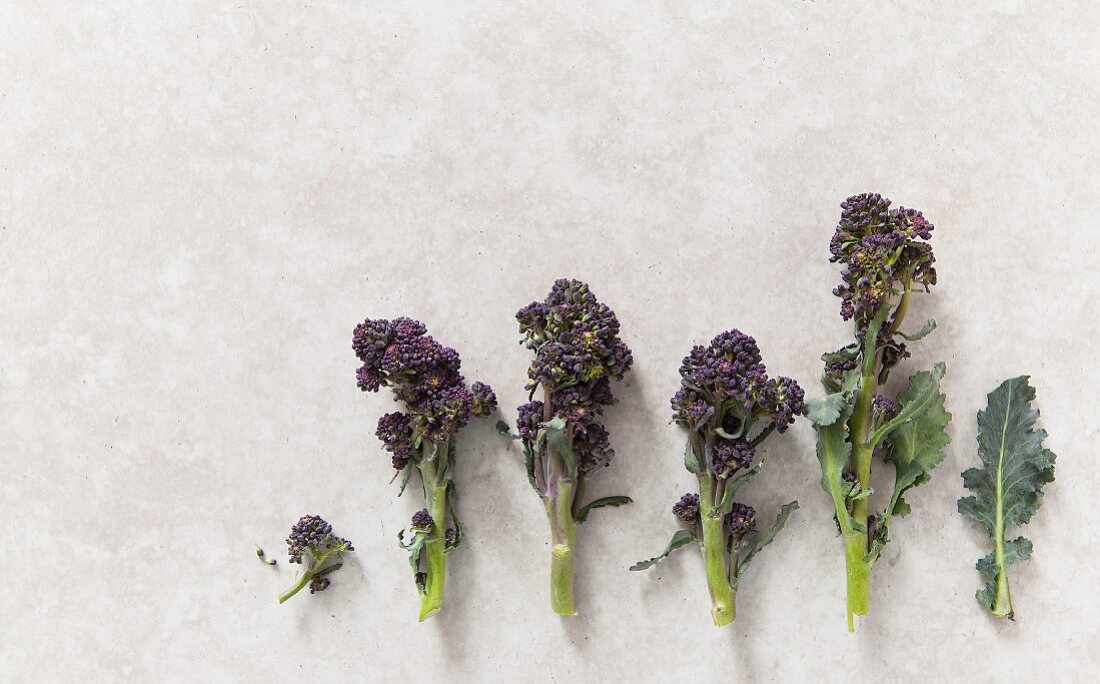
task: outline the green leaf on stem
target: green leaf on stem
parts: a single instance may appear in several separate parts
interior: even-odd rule
[[[691,473],[697,475],[704,471],[696,453],[692,442],[692,438],[689,436],[686,446],[684,460],[685,468]]]
[[[852,450],[848,437],[849,432],[847,422],[853,410],[850,403],[846,402],[840,407],[840,413],[835,420],[827,425],[814,424],[818,435],[817,446],[817,454],[822,472],[821,486],[833,499],[837,524],[841,533],[859,530],[860,526],[851,516],[846,503],[848,495],[853,489],[843,481],[843,474]]]
[[[577,459],[573,450],[565,421],[560,417],[556,417],[543,424],[549,446],[561,457],[569,473],[575,473],[577,468]]]
[[[931,471],[946,457],[944,449],[950,440],[945,430],[951,419],[951,414],[944,409],[945,397],[939,388],[946,367],[941,363],[936,365],[932,372],[924,371],[914,374],[910,379],[909,386],[898,398],[902,408],[897,417],[882,427],[892,426],[886,433],[887,460],[895,466],[895,481],[890,501],[886,509],[876,519],[880,521],[871,540],[867,560],[874,562],[889,539],[889,524],[894,516],[902,517],[910,512],[910,506],[901,498],[907,491],[929,480]]]
[[[772,542],[785,525],[791,513],[799,507],[797,500],[782,506],[775,522],[769,530],[759,536],[738,563],[736,575],[731,581],[735,587],[755,556],[765,547]]]
[[[633,503],[629,496],[612,496],[600,498],[593,501],[584,506],[580,509],[576,518],[577,523],[582,523],[586,521],[591,510],[603,507],[616,507]]]
[[[691,531],[685,530],[678,530],[673,536],[665,550],[659,555],[647,560],[641,561],[630,566],[629,570],[634,571],[639,571],[648,569],[669,556],[673,551],[693,542],[698,543],[702,542]]]
[[[718,506],[712,507],[709,512],[710,517],[723,517],[731,512],[734,502],[734,497],[738,489],[755,479],[759,473],[764,463],[763,460],[754,467],[736,477],[730,478],[726,481],[725,490],[721,501]]]
[[[899,335],[909,341],[916,341],[926,336],[934,330],[936,329],[937,325],[935,319],[928,319],[924,325],[916,332],[911,334],[907,334],[903,332],[898,332]]]

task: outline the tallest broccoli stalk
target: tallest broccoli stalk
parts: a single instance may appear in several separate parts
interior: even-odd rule
[[[942,363],[910,377],[908,388],[894,399],[882,392],[890,371],[909,354],[900,337],[913,342],[931,332],[936,324],[930,320],[913,335],[900,332],[914,293],[937,283],[930,240],[933,228],[920,211],[904,208],[890,209],[890,201],[877,194],[860,194],[843,201],[841,218],[830,244],[832,261],[845,264],[843,283],[833,291],[841,300],[841,318],[853,322],[855,341],[822,357],[826,365],[822,381],[830,395],[807,402],[807,414],[818,433],[818,455],[822,470],[822,486],[833,500],[837,525],[844,540],[847,581],[847,609],[849,630],[854,632],[854,616],[869,612],[871,568],[889,538],[889,526],[893,516],[904,517],[911,509],[901,495],[929,479],[931,470],[942,461],[948,439],[944,431],[950,419],[938,386],[946,371]],[[871,470],[874,456],[895,466],[894,489],[882,512],[870,514]]]
[[[476,381],[468,390],[460,371],[460,358],[455,350],[442,345],[426,334],[425,325],[408,318],[398,318],[391,321],[367,319],[356,327],[353,336],[353,348],[363,365],[357,371],[358,386],[364,391],[373,392],[384,386],[392,388],[396,400],[404,403],[406,411],[386,414],[379,419],[376,434],[392,457],[392,465],[402,477],[401,494],[415,470],[421,478],[426,508],[413,515],[410,540],[406,542],[404,529],[399,535],[400,544],[410,553],[410,561],[421,601],[419,618],[422,622],[442,608],[446,568],[446,555],[461,543],[461,528],[454,507],[455,490],[453,478],[458,434],[473,416],[486,416],[495,408],[496,398],[490,386]],[[455,527],[447,527],[448,516]]]
[[[606,430],[599,421],[603,406],[612,405],[611,380],[620,380],[633,363],[630,350],[618,336],[619,323],[613,311],[596,300],[586,283],[560,278],[544,301],[531,303],[516,314],[524,344],[536,355],[528,371],[530,402],[519,407],[517,431],[524,448],[529,481],[544,503],[551,531],[551,605],[558,615],[576,615],[573,587],[573,565],[578,524],[583,523],[593,508],[631,503],[626,496],[605,497],[582,505],[586,480],[595,471],[608,465],[613,455]]]

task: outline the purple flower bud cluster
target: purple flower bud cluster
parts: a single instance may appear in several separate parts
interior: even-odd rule
[[[712,466],[716,475],[720,477],[728,477],[739,469],[749,468],[755,456],[754,448],[745,440],[740,438],[730,440],[720,438],[715,441],[712,457],[713,461]]]
[[[731,531],[735,536],[741,536],[749,532],[754,528],[756,511],[753,507],[739,503],[734,503],[731,512],[727,517],[728,524]]]
[[[286,540],[291,563],[301,564],[303,555],[307,550],[315,556],[319,556],[338,548],[348,551],[354,550],[350,542],[332,534],[332,526],[320,517],[313,515],[308,515],[300,518],[298,522],[293,526],[289,536]]]
[[[478,381],[467,390],[460,368],[461,362],[457,351],[440,344],[431,337],[422,323],[405,317],[390,320],[368,319],[357,325],[353,333],[352,346],[362,365],[357,371],[358,386],[364,391],[373,392],[384,386],[392,388],[396,400],[404,402],[408,413],[391,413],[381,418],[376,434],[393,456],[393,466],[401,470],[415,455],[414,445],[423,437],[438,445],[451,438],[468,423],[472,416],[486,416],[496,408],[496,396],[489,386]]]
[[[855,319],[862,331],[891,297],[901,293],[906,280],[928,286],[936,284],[935,258],[928,242],[934,227],[918,210],[902,207],[890,209],[891,201],[879,195],[866,193],[850,197],[841,204],[842,212],[840,221],[830,242],[831,261],[843,263],[846,267],[842,274],[843,282],[833,292],[842,299],[841,314],[845,320]]]
[[[614,403],[611,387],[611,380],[621,380],[633,363],[631,351],[619,336],[620,325],[615,313],[597,300],[587,284],[577,280],[558,279],[544,301],[535,301],[519,310],[516,315],[523,342],[536,355],[528,370],[529,381],[526,388],[533,394],[541,385],[544,395],[544,401],[534,401],[519,407],[517,424],[520,437],[527,440],[535,440],[540,424],[549,417],[560,417],[565,421],[574,438],[573,447],[583,473],[608,465],[613,455],[606,431],[598,421],[603,408]],[[550,411],[546,410],[545,401],[550,402]]]
[[[694,525],[700,519],[699,510],[699,495],[695,493],[686,493],[681,498],[672,508],[672,513],[684,523],[690,525]]]
[[[421,509],[414,514],[411,519],[411,525],[412,529],[420,531],[429,531],[434,524],[434,519],[426,509]]]
[[[872,407],[872,422],[879,425],[892,419],[897,416],[901,409],[899,404],[894,400],[884,395],[879,394],[873,398]]]
[[[727,434],[743,433],[743,417],[771,419],[779,433],[783,432],[804,409],[804,392],[794,380],[784,377],[769,379],[757,345],[753,338],[735,329],[718,334],[708,346],[696,345],[680,365],[681,389],[672,397],[671,404],[675,422],[688,429],[697,430],[705,417],[711,416],[710,420],[717,420]],[[724,445],[722,449],[733,450],[735,445]]]
[[[314,594],[318,592],[323,591],[329,587],[331,583],[330,579],[325,576],[314,576],[309,583],[310,594]]]

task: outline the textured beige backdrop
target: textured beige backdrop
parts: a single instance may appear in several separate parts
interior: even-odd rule
[[[1088,680],[1100,666],[1098,554],[1097,233],[1100,13],[1094,3],[999,2],[517,3],[47,3],[7,0],[0,4],[0,440],[3,449],[0,679],[30,681],[533,681]],[[769,468],[746,495],[768,518],[788,498],[802,502],[788,529],[754,566],[738,598],[738,622],[722,632],[711,627],[700,558],[686,552],[644,575],[625,568],[661,548],[676,526],[668,507],[690,484],[667,404],[685,350],[730,326],[756,335],[772,373],[793,375],[816,396],[820,354],[846,342],[826,246],[844,196],[867,189],[922,209],[934,223],[941,283],[912,316],[940,321],[904,369],[946,360],[952,444],[932,483],[919,489],[874,575],[872,611],[854,636],[845,633],[842,556],[805,421],[768,446]],[[581,618],[560,620],[548,611],[546,521],[519,462],[484,421],[464,432],[458,478],[470,543],[452,558],[444,614],[417,625],[414,589],[395,535],[418,503],[400,498],[372,429],[391,399],[357,391],[349,333],[363,316],[413,315],[462,353],[467,377],[493,383],[509,416],[524,395],[525,355],[511,315],[563,275],[584,278],[618,313],[637,362],[608,421],[618,460],[595,479],[593,494],[631,494],[635,506],[599,511],[582,530],[577,578]],[[1001,378],[1032,373],[1059,476],[1032,526],[1036,557],[1013,572],[1019,623],[995,622],[976,605],[974,563],[987,541],[955,511],[961,471],[975,461],[975,412]],[[359,549],[327,593],[276,606],[275,594],[294,579],[291,566],[265,567],[252,555],[255,541],[285,560],[282,537],[305,512],[326,515]]]

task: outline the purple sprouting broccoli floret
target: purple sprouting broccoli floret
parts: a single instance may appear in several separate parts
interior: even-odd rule
[[[341,557],[343,553],[354,551],[351,542],[334,534],[331,525],[318,515],[302,516],[292,529],[286,540],[290,562],[303,565],[303,571],[295,585],[279,596],[279,604],[283,603],[308,585],[312,594],[326,589],[331,583],[327,576],[342,566]]]
[[[699,521],[699,495],[696,493],[685,493],[678,502],[673,505],[672,510],[673,514],[684,523],[688,525],[693,525]]]
[[[754,528],[756,512],[753,507],[740,503],[735,502],[730,513],[727,517],[729,527],[732,534],[738,537],[743,536]]]

